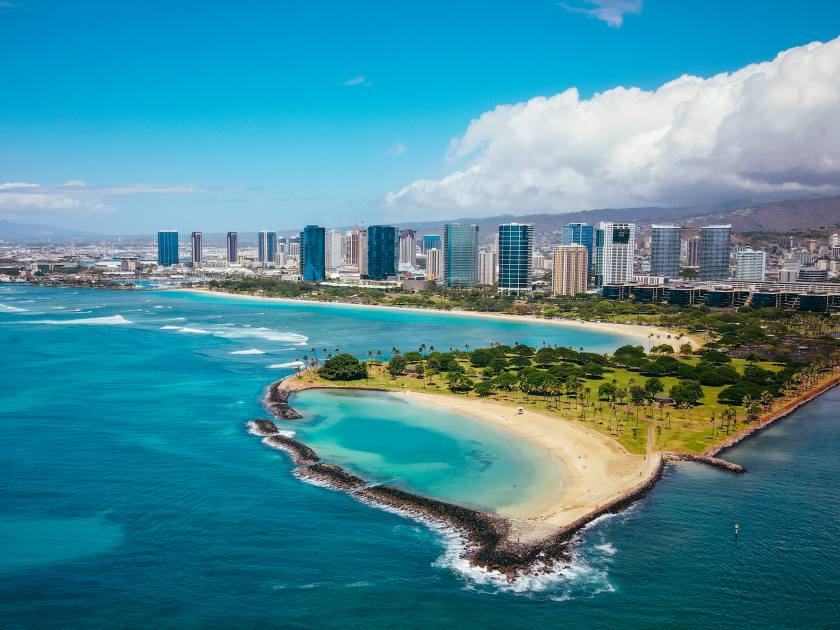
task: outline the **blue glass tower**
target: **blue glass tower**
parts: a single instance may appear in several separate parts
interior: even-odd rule
[[[498,260],[499,270],[498,287],[500,292],[511,293],[526,293],[532,290],[533,225],[512,223],[499,225],[499,245]]]
[[[424,254],[430,249],[434,249],[441,250],[441,235],[424,235],[422,238],[422,251]]]
[[[375,280],[383,280],[390,276],[396,275],[398,267],[399,245],[399,236],[396,228],[392,226],[374,225],[368,227],[367,233],[368,264],[366,277]]]
[[[170,266],[179,264],[179,254],[178,250],[179,242],[179,236],[177,230],[163,230],[158,232],[157,245],[158,252],[157,257],[158,265],[163,266]]]
[[[474,224],[445,224],[444,229],[443,245],[444,251],[444,277],[446,285],[450,287],[473,287],[477,285],[478,277],[477,267],[478,249],[478,226]]]
[[[307,282],[323,282],[325,278],[325,228],[314,225],[306,225],[300,235],[300,268],[303,280]]]
[[[274,263],[275,256],[277,249],[277,233],[272,231],[260,231],[258,234],[258,261],[263,264]]]

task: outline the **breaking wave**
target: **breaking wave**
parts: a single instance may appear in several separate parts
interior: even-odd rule
[[[124,318],[122,315],[116,315],[112,316],[87,318],[56,320],[37,320],[30,323],[58,325],[119,325],[132,324],[133,322]]]
[[[228,354],[232,355],[261,355],[266,353],[265,351],[253,348],[252,349],[242,350],[233,351]]]
[[[304,367],[304,363],[300,361],[292,361],[291,362],[272,364],[266,367],[270,369],[279,369],[300,367]]]
[[[0,304],[0,312],[24,312],[28,309],[13,306],[5,304]]]

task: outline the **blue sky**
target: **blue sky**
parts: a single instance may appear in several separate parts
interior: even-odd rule
[[[519,209],[518,197],[484,203],[481,196],[460,205],[437,196],[426,213],[426,198],[388,204],[385,196],[418,180],[440,180],[460,167],[448,153],[451,139],[462,137],[471,121],[498,106],[578,88],[582,100],[620,85],[651,90],[685,73],[705,77],[774,58],[780,51],[814,41],[829,41],[840,35],[840,2],[735,2],[647,0],[476,2],[185,2],[69,0],[9,0],[0,3],[0,184],[31,184],[0,195],[0,218],[116,232],[146,232],[162,227],[211,231],[295,228],[310,221],[330,225],[431,216],[471,216]],[[553,204],[549,193],[538,202],[547,211],[569,211],[589,199]]]

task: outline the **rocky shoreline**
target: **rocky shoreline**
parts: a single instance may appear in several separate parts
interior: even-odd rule
[[[550,570],[559,563],[567,563],[571,561],[570,545],[576,533],[592,521],[605,514],[619,512],[650,490],[662,474],[663,466],[661,462],[653,477],[574,522],[538,540],[520,542],[516,522],[508,518],[416,494],[386,485],[373,485],[338,466],[321,461],[313,449],[301,442],[282,434],[274,423],[267,419],[255,419],[248,422],[249,433],[262,437],[266,445],[286,452],[297,467],[292,474],[304,480],[346,493],[360,501],[398,512],[403,515],[425,523],[432,522],[453,528],[463,537],[465,544],[464,559],[474,566],[504,575],[511,581],[520,575]],[[286,378],[274,383],[269,387],[265,400],[266,407],[277,418],[283,420],[300,419],[300,415],[288,402],[291,393],[324,386]]]

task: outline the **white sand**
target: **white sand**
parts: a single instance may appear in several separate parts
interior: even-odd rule
[[[561,318],[548,319],[529,315],[522,315],[478,312],[459,310],[444,310],[383,305],[370,305],[287,298],[280,298],[231,293],[197,288],[185,289],[170,289],[169,290],[207,294],[232,298],[272,302],[300,303],[330,307],[370,309],[389,309],[430,314],[441,314],[465,317],[500,319],[513,322],[549,324],[615,334],[633,338],[650,345],[670,344],[676,351],[683,343],[690,343],[694,349],[702,347],[704,340],[681,331],[670,330],[661,327],[638,324],[618,323]]]

